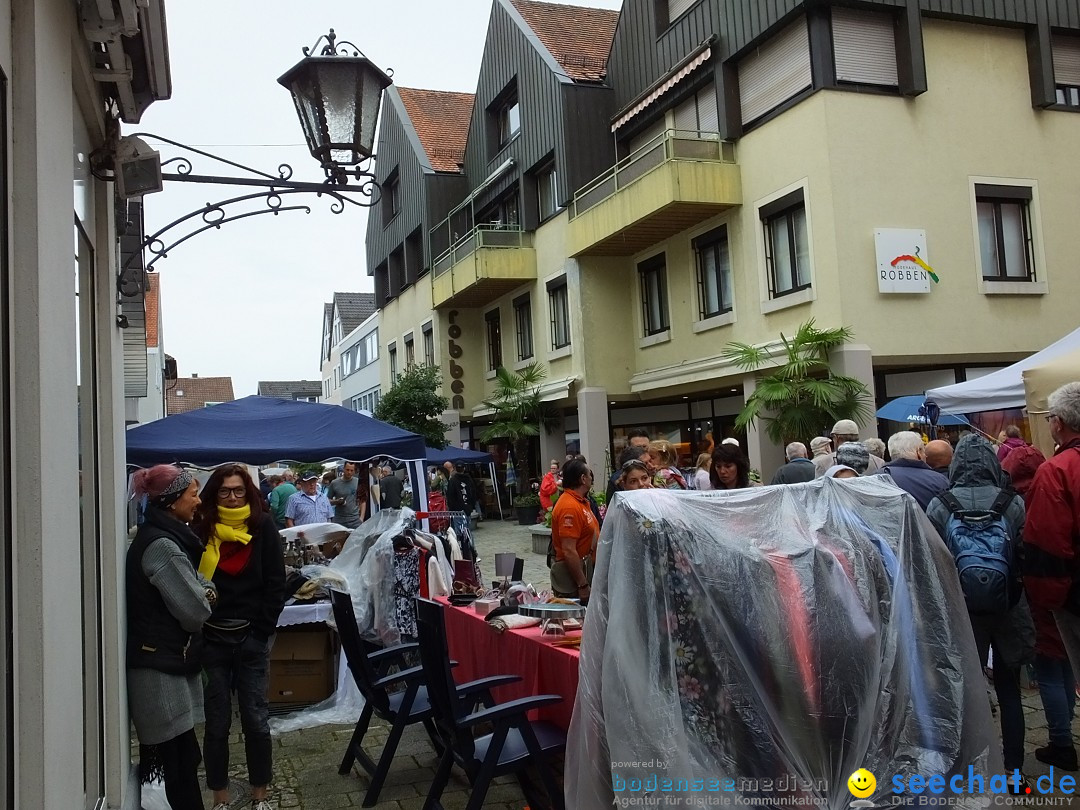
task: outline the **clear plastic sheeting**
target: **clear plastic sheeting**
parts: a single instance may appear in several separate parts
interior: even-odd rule
[[[414,514],[410,509],[381,511],[352,531],[341,552],[328,566],[329,572],[344,579],[351,597],[359,628],[365,638],[388,646],[399,643],[400,636],[394,612],[393,538],[412,525]],[[351,676],[347,672],[345,678],[340,678],[335,693],[322,702],[285,716],[270,718],[271,733],[277,735],[300,729],[329,724],[354,724],[362,711],[364,702]],[[326,623],[337,629],[332,616]]]
[[[892,803],[892,776],[970,774],[1001,774],[1001,759],[982,674],[952,557],[915,501],[882,476],[720,492],[633,491],[618,494],[605,518],[581,651],[579,686],[566,757],[565,783],[568,808],[645,805],[684,806],[742,803],[777,807],[801,803],[840,810],[852,804],[847,778],[861,767],[876,775],[875,806]]]

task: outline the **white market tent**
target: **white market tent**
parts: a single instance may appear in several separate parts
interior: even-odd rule
[[[973,380],[927,390],[925,394],[926,400],[935,402],[942,412],[955,414],[1019,408],[1025,407],[1026,402],[1023,375],[1025,370],[1043,365],[1052,360],[1080,348],[1080,327],[1040,351],[1003,369]]]

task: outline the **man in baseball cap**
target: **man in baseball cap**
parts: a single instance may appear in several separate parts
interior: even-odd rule
[[[846,442],[860,442],[858,425],[852,419],[841,419],[836,422],[832,429],[832,446],[835,448]],[[815,477],[822,477],[829,468],[836,463],[834,452],[826,455],[816,456],[814,460],[815,470]],[[870,462],[865,474],[869,475],[875,473],[884,466],[884,462],[871,454]]]
[[[287,527],[297,526],[322,522],[331,522],[333,518],[333,508],[324,494],[319,493],[317,486],[320,476],[319,471],[310,471],[301,475],[301,490],[290,497],[286,505],[285,517]]]

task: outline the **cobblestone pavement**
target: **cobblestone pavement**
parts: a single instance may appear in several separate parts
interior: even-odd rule
[[[346,807],[360,807],[368,782],[367,775],[354,765],[353,774],[341,777],[336,770],[352,732],[352,726],[327,726],[287,733],[274,739],[275,779],[271,796],[273,805],[281,810],[329,810]],[[420,810],[438,762],[422,729],[416,726],[406,729],[377,807],[386,810]],[[512,522],[482,521],[474,535],[485,577],[491,578],[495,551],[513,551],[525,560],[525,579],[539,586],[547,584],[547,571],[544,554],[532,552],[532,536],[527,528]],[[1037,689],[1025,689],[1023,695],[1026,717],[1027,738],[1025,771],[1034,785],[1034,779],[1050,770],[1034,758],[1034,749],[1047,744],[1047,727]],[[527,805],[516,781],[509,776],[493,783],[484,806],[492,810],[520,810]],[[242,739],[237,731],[232,743],[233,807],[246,809],[250,801],[243,780],[245,771]],[[457,767],[442,800],[446,810],[461,810],[468,800],[468,783]],[[388,727],[375,721],[365,740],[365,749],[376,759],[388,734]],[[570,803],[567,810],[603,810],[599,808],[577,808]],[[1071,797],[1062,797],[1064,806],[1072,806]],[[210,796],[206,794],[207,808],[211,807]],[[239,729],[238,718],[232,728]],[[1074,724],[1074,735],[1080,730]]]

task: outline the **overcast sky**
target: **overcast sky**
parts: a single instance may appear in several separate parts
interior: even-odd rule
[[[172,0],[166,5],[173,98],[153,104],[140,125],[125,125],[125,133],[147,131],[206,150],[273,174],[282,161],[294,167],[294,179],[322,181],[321,173],[305,147],[290,95],[275,80],[302,57],[302,50],[333,26],[340,39],[351,40],[382,69],[393,68],[395,84],[412,87],[474,92],[491,5],[487,0],[397,0],[393,3],[352,0]],[[335,291],[373,291],[364,260],[365,212],[352,206],[339,216],[330,213],[325,199],[298,194],[285,202],[311,206],[312,213],[291,212],[253,217],[206,232],[178,247],[154,267],[161,277],[162,337],[165,350],[177,359],[179,375],[232,376],[236,397],[255,393],[258,380],[322,379],[318,362],[323,307]],[[205,204],[246,193],[236,187],[170,183],[163,192],[145,197],[147,235]],[[232,174],[234,169],[193,155],[194,174]],[[621,0],[584,0],[575,4],[617,9]],[[162,144],[163,160],[177,152]]]

